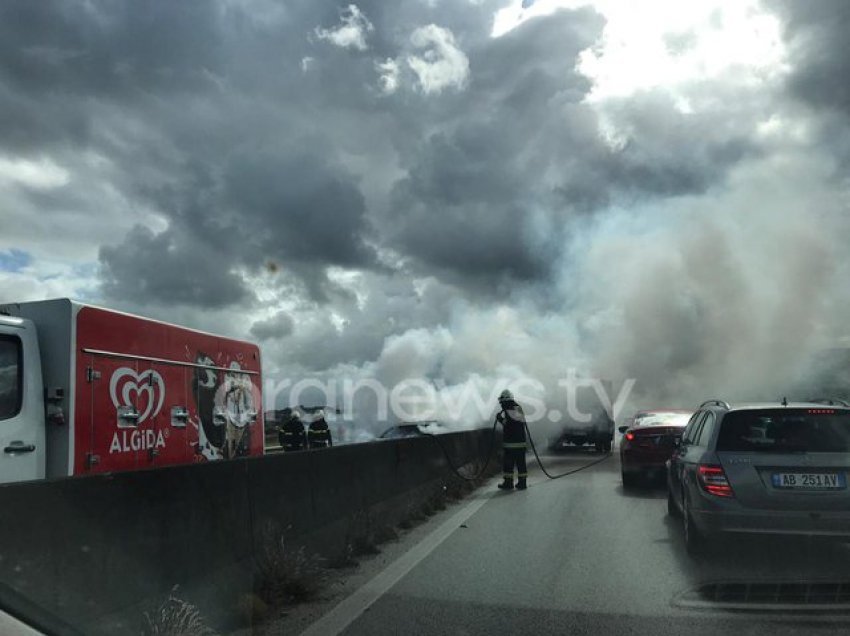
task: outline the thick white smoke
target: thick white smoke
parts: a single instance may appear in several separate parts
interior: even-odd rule
[[[486,307],[459,300],[450,321],[436,328],[416,328],[387,338],[378,358],[362,366],[339,366],[319,376],[340,386],[345,381],[373,381],[388,389],[412,380],[416,387],[406,395],[421,398],[405,405],[402,418],[390,412],[386,421],[376,421],[373,394],[362,390],[353,401],[353,429],[377,432],[401,419],[438,419],[453,428],[488,425],[487,409],[496,410],[495,396],[507,384],[519,388],[532,407],[543,405],[541,426],[548,427],[546,415],[554,408],[565,414],[567,393],[559,384],[573,368],[580,375],[610,380],[612,401],[626,380],[635,379],[634,389],[620,416],[639,407],[690,407],[711,396],[734,400],[792,397],[808,369],[809,357],[845,336],[849,301],[846,201],[830,186],[830,166],[792,157],[786,162],[757,161],[733,172],[728,184],[714,192],[624,209],[614,208],[574,225],[571,244],[565,245],[560,277],[551,287],[517,288],[500,303]]]

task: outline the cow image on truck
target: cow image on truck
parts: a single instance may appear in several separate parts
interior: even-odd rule
[[[0,305],[0,483],[142,469],[263,454],[260,351],[256,345],[64,299]]]

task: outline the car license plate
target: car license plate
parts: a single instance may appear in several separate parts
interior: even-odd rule
[[[846,477],[844,473],[774,473],[772,476],[772,483],[774,487],[788,489],[806,489],[827,490],[842,489],[846,488]]]

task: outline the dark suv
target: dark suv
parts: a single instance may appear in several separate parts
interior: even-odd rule
[[[699,551],[710,538],[722,533],[798,535],[814,535],[850,538],[850,492],[847,487],[850,464],[850,405],[840,401],[793,403],[765,403],[732,406],[720,400],[711,400],[703,403],[691,418],[668,464],[668,513],[681,516],[687,549],[692,553]]]

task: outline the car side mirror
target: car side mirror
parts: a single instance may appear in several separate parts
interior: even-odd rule
[[[618,426],[618,431],[621,433],[625,433],[629,428],[629,426],[620,426],[619,428]]]

